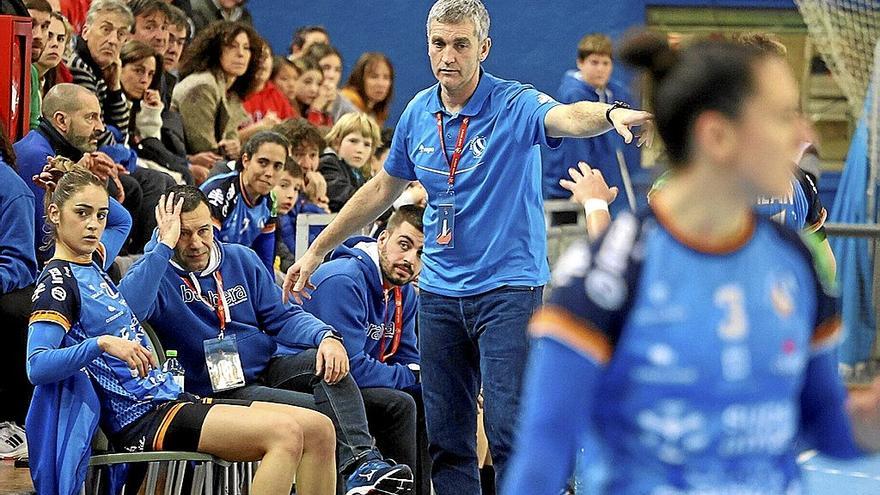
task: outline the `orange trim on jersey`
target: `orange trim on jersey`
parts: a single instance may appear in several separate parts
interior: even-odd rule
[[[276,225],[273,221],[271,224],[268,224],[262,228],[261,233],[270,233],[275,232],[276,228]]]
[[[671,236],[684,245],[701,253],[719,255],[729,254],[738,250],[747,244],[755,231],[756,223],[755,214],[749,213],[747,226],[733,238],[722,241],[718,241],[705,238],[692,237],[686,234],[676,226],[672,216],[667,213],[663,201],[659,201],[663,196],[657,196],[655,200],[649,205],[653,211],[658,221]]]
[[[218,229],[222,229],[222,223],[219,219],[212,217],[212,222]]]
[[[103,242],[99,242],[97,247],[96,252],[100,257],[101,258],[101,262],[100,264],[102,268],[103,268],[106,263],[107,257],[105,244],[104,246]]]
[[[56,311],[48,310],[42,310],[38,311],[34,311],[29,318],[29,324],[32,324],[36,322],[45,322],[56,323],[64,328],[65,332],[70,330],[71,325],[68,319],[62,314]]]
[[[171,407],[163,419],[154,439],[153,446],[153,451],[161,451],[163,448],[164,438],[173,419],[182,407],[188,403],[178,403]]]
[[[547,306],[537,312],[533,317],[530,324],[530,333],[536,337],[554,337],[582,352],[586,353],[601,364],[605,364],[610,360],[613,353],[613,348],[607,336],[591,324],[573,315],[568,311],[558,307]]]
[[[819,349],[836,340],[840,334],[842,327],[841,318],[837,315],[834,316],[823,321],[814,331],[810,341],[811,348],[814,350]]]
[[[820,219],[811,225],[803,229],[805,233],[811,234],[817,232],[825,224],[827,217],[827,211],[824,207],[822,210]]]

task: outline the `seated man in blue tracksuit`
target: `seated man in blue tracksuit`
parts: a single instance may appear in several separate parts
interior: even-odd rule
[[[315,288],[310,299],[304,301],[303,308],[331,326],[342,334],[351,365],[351,374],[362,391],[370,429],[381,451],[418,471],[416,434],[424,432],[424,421],[417,413],[415,400],[406,392],[411,392],[420,401],[418,378],[419,358],[415,328],[418,295],[410,283],[419,273],[421,266],[420,256],[424,242],[422,223],[424,208],[407,204],[394,212],[389,220],[387,229],[376,239],[359,236],[350,238],[332,252],[330,260],[318,268],[312,278]],[[299,348],[279,342],[277,353],[300,352]],[[428,495],[429,471],[416,482],[425,485],[424,494]],[[281,341],[285,340],[282,330]]]
[[[181,233],[174,251],[153,240],[147,245],[144,256],[130,268],[122,282],[121,289],[135,314],[154,328],[165,348],[177,350],[179,359],[186,372],[185,390],[197,395],[283,403],[317,410],[330,417],[336,429],[339,472],[347,477],[345,495],[374,493],[404,494],[412,487],[412,472],[406,465],[389,465],[373,447],[362,400],[356,384],[348,374],[348,360],[338,332],[297,306],[282,303],[280,289],[255,253],[247,247],[215,241],[211,213],[206,196],[194,186],[175,186],[167,191],[182,200]],[[273,359],[277,340],[285,345],[303,350],[294,356]]]

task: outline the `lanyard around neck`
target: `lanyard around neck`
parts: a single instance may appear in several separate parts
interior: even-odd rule
[[[463,150],[466,137],[467,130],[469,123],[469,117],[464,117],[461,124],[452,157],[450,162],[446,152],[443,128],[442,112],[437,112],[436,115],[438,135],[440,140],[440,144],[444,159],[446,160],[449,167],[448,185],[450,189],[454,186],[455,176]]]
[[[190,273],[194,280],[192,281],[182,276],[180,277],[188,287],[196,293],[197,297],[213,311],[218,316],[220,331],[220,338],[222,339],[224,335],[226,324],[230,319],[228,311],[228,305],[225,295],[222,276],[219,269],[214,272],[214,277],[217,290],[217,302],[215,304],[201,292],[201,288],[194,274]]]
[[[392,289],[394,296],[394,302],[395,306],[394,315],[394,333],[390,349],[386,355],[386,336],[383,328],[380,344],[379,361],[384,363],[397,352],[402,332],[402,292],[400,287],[397,286]],[[387,321],[387,314],[388,310],[387,301],[387,292],[386,294],[386,307],[385,312]]]

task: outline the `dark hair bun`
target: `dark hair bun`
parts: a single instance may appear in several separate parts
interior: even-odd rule
[[[629,65],[649,71],[657,80],[662,79],[677,62],[677,54],[669,45],[665,37],[655,33],[647,32],[641,32],[625,40],[620,51],[620,59]]]

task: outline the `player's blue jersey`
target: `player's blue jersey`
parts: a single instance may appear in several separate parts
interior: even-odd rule
[[[611,225],[605,237],[590,251],[586,244],[575,245],[560,259],[553,276],[554,289],[548,304],[533,320],[532,330],[562,340],[604,366],[592,399],[595,428],[607,449],[611,470],[607,494],[793,494],[801,491],[799,471],[795,461],[795,441],[801,421],[801,399],[807,365],[814,353],[827,349],[839,328],[834,298],[825,293],[814,270],[810,254],[794,233],[760,216],[738,244],[721,249],[685,243],[663,218],[648,213],[639,217],[624,213]]]
[[[204,183],[200,188],[207,196],[211,212],[219,230],[219,240],[229,243],[239,244],[251,247],[259,235],[263,233],[271,233],[275,231],[276,219],[272,212],[272,205],[269,196],[262,196],[253,200],[249,198],[244,190],[239,172],[232,172],[214,177]]]
[[[96,263],[82,264],[57,259],[49,261],[39,277],[33,297],[34,304],[30,322],[48,322],[60,325],[67,331],[61,346],[68,347],[95,336],[110,335],[138,342],[146,348],[150,347],[143,328],[112,281]],[[102,423],[113,432],[117,432],[152,409],[155,402],[163,402],[176,399],[181,391],[169,374],[153,368],[147,377],[141,378],[129,368],[127,363],[105,352],[86,366],[86,370],[95,383],[102,407]]]
[[[789,193],[783,196],[775,197],[760,197],[755,208],[757,212],[793,229],[812,233],[817,231],[823,226],[827,213],[821,203],[815,184],[808,174],[797,168],[791,182],[791,189]]]

